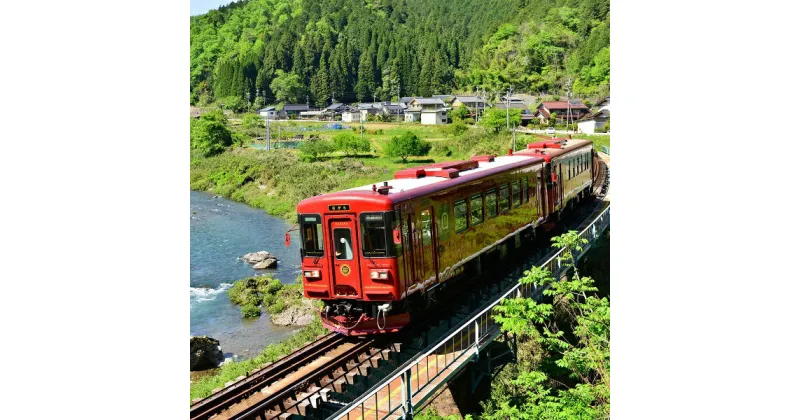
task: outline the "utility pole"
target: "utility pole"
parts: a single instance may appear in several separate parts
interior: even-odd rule
[[[512,132],[512,148],[513,152],[516,152],[516,127],[514,127],[514,129]]]
[[[267,111],[266,124],[266,150],[269,151],[270,149],[270,137],[269,112],[271,111]]]
[[[479,102],[476,102],[475,107],[475,123],[477,126],[478,121],[478,117],[480,102],[480,93],[479,88],[480,87],[476,86],[476,100]]]
[[[510,128],[510,112],[509,114],[510,100],[511,89],[510,87],[507,91],[506,99],[507,111],[507,130],[511,129]]]
[[[571,113],[570,105],[571,107],[571,78],[569,78],[567,84],[567,130],[569,131],[570,127]]]

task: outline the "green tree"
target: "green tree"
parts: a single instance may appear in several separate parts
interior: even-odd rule
[[[319,107],[324,107],[327,103],[327,101],[330,97],[330,79],[328,76],[328,71],[326,62],[324,58],[322,58],[317,72],[312,78],[311,83],[311,93],[315,104]]]
[[[507,126],[507,115],[505,109],[492,108],[487,110],[480,122],[484,126],[496,132],[498,132]],[[519,126],[521,122],[521,109],[510,109],[508,111],[509,123],[511,127]]]
[[[431,148],[431,144],[421,139],[416,135],[410,131],[406,131],[399,136],[394,136],[392,138],[387,146],[387,153],[389,157],[400,157],[405,164],[409,156],[424,156],[428,154]]]
[[[332,142],[328,140],[322,140],[317,138],[313,138],[303,142],[300,146],[299,149],[302,155],[309,160],[314,161],[324,157],[334,152],[335,148]]]
[[[231,134],[227,126],[225,118],[220,111],[206,113],[198,119],[191,119],[190,126],[190,146],[192,150],[197,152],[206,157],[215,155],[223,152],[225,148],[231,145],[233,141]]]
[[[469,109],[463,104],[458,107],[450,111],[451,115],[450,114],[451,120],[455,121],[457,119],[464,120],[468,118],[470,113]]]
[[[303,86],[300,79],[300,76],[294,73],[286,73],[281,70],[276,70],[275,77],[270,84],[270,87],[274,94],[277,102],[286,103],[297,103],[303,92]]]
[[[334,136],[333,143],[335,148],[342,151],[348,156],[357,154],[360,152],[369,152],[370,148],[370,143],[368,139],[361,139],[360,136],[350,132],[344,132]]]
[[[260,128],[264,128],[264,122],[261,117],[255,114],[247,114],[242,117],[242,127],[247,129]]]
[[[549,303],[537,302],[530,298],[505,299],[496,309],[495,319],[503,331],[515,334],[522,343],[530,342],[540,347],[530,347],[542,360],[521,367],[504,381],[493,383],[493,387],[503,388],[503,392],[493,392],[491,400],[484,404],[484,418],[491,419],[524,418],[608,418],[610,414],[610,308],[607,297],[597,297],[593,279],[580,276],[574,266],[576,251],[580,251],[584,242],[574,230],[553,239],[554,247],[566,247],[566,252],[561,256],[574,271],[571,278],[558,281],[545,269],[536,267],[526,272],[520,281],[524,284],[536,284],[545,288],[543,294],[553,301]]]

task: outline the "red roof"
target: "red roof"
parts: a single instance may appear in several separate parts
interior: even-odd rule
[[[566,110],[568,109],[568,105],[567,101],[544,101],[540,106],[552,111],[553,110]],[[583,109],[588,111],[588,107],[582,103],[577,104],[570,104],[569,109]]]

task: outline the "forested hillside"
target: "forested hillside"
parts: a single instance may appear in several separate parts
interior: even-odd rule
[[[234,3],[191,19],[191,103],[205,105],[216,101],[232,109],[281,102],[307,102],[320,106],[330,104],[332,96],[339,102],[386,100],[393,97],[457,92],[474,92],[477,87],[495,93],[511,86],[518,91],[563,93],[563,87],[568,78],[573,79],[573,90],[576,94],[599,96],[609,93],[609,0],[250,0]]]

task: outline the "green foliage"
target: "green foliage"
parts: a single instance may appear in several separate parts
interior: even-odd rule
[[[241,307],[242,318],[246,318],[257,317],[261,315],[261,308],[257,305],[253,303],[247,303]]]
[[[255,276],[236,281],[228,291],[229,300],[233,303],[241,306],[242,316],[246,318],[261,315],[261,306],[266,307],[268,314],[276,314],[286,309],[289,305],[298,303],[302,298],[302,284],[283,285],[280,280],[267,276]]]
[[[314,161],[327,155],[334,152],[336,149],[332,141],[313,138],[303,142],[299,147],[299,149],[303,156],[308,160]]]
[[[369,1],[357,0],[323,0],[311,2],[292,0],[260,0],[234,3],[190,18],[190,100],[199,104],[230,97],[240,98],[246,103],[256,97],[267,98],[266,103],[303,101],[306,93],[317,106],[323,106],[333,92],[339,101],[371,100],[373,93],[383,100],[393,96],[430,95],[454,90],[471,91],[477,86],[495,92],[513,85],[517,90],[562,91],[567,77],[574,78],[574,92],[585,95],[607,91],[608,69],[605,49],[609,47],[609,0],[574,0],[564,7],[564,2],[533,2],[518,0],[461,0],[455,8],[451,2],[442,0]],[[282,82],[272,87],[273,80],[295,74],[303,91],[300,95]]]
[[[458,107],[450,111],[450,118],[454,121],[459,120],[463,120],[469,118],[469,114],[470,112],[468,108],[464,105],[463,104]]]
[[[597,290],[591,278],[579,276],[576,270],[570,279],[555,280],[547,270],[537,267],[525,272],[521,282],[525,284],[533,283],[546,287],[543,293],[551,301],[539,302],[529,298],[506,299],[496,307],[495,319],[504,331],[516,334],[522,343],[533,344],[528,352],[520,352],[520,358],[527,361],[513,368],[513,374],[498,377],[493,384],[492,398],[484,404],[483,418],[492,419],[523,418],[608,418],[610,413],[610,308],[608,299],[594,294]],[[553,239],[554,246],[567,248],[566,261],[573,264],[573,253],[579,251],[585,242],[574,230]]]
[[[409,156],[422,156],[427,155],[431,148],[431,144],[421,139],[415,134],[409,131],[407,131],[399,136],[394,136],[386,147],[387,155],[390,157],[400,157],[404,163]]]
[[[270,88],[274,93],[276,101],[283,103],[298,103],[304,91],[303,85],[298,75],[290,72],[286,73],[280,69],[275,72],[275,77],[270,84]]]
[[[191,119],[190,124],[190,146],[192,151],[206,157],[216,155],[222,152],[233,143],[231,133],[227,126],[227,121],[220,111],[203,114],[199,119]]]
[[[254,128],[264,128],[264,122],[262,118],[255,114],[248,113],[242,117],[242,126],[249,129]]]
[[[521,125],[521,110],[512,108],[508,110],[508,116],[505,109],[492,108],[487,110],[480,122],[484,126],[497,132],[506,127],[507,125],[507,116],[508,118],[508,124],[511,127],[515,127]]]
[[[264,210],[272,215],[293,219],[297,203],[303,199],[321,194],[381,180],[386,177],[382,168],[368,167],[357,161],[349,159],[310,163],[301,161],[292,151],[281,149],[268,152],[246,149],[237,149],[208,158],[196,158],[190,164],[190,188],[194,190],[204,190],[236,200]]]
[[[344,132],[337,135],[333,139],[333,143],[336,150],[341,150],[348,156],[370,151],[370,143],[368,139],[361,139],[360,136],[350,132]]]

